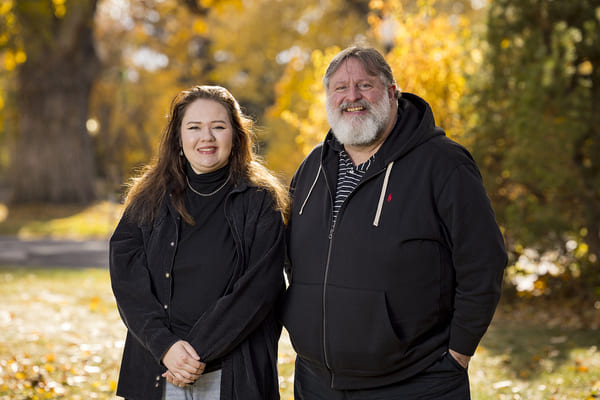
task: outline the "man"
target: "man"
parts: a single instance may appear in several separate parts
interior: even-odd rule
[[[282,316],[297,354],[295,374],[295,400],[378,399],[470,399],[467,365],[491,320],[500,297],[502,275],[507,260],[504,244],[478,170],[468,151],[445,136],[443,130],[436,127],[431,109],[425,101],[412,94],[399,92],[390,68],[381,54],[372,48],[352,47],[337,54],[329,65],[323,80],[327,95],[327,114],[331,129],[324,141],[309,154],[297,171],[291,183],[292,205],[288,230],[288,248],[290,284],[283,302]]]

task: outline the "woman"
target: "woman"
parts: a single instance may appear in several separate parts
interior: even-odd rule
[[[277,348],[281,327],[274,318],[273,306],[284,288],[282,271],[284,255],[282,211],[287,207],[287,191],[258,160],[253,151],[251,121],[243,115],[236,100],[226,89],[216,86],[197,86],[177,94],[173,102],[156,161],[135,181],[128,194],[123,216],[110,241],[110,270],[112,287],[121,316],[128,329],[120,373],[117,395],[133,400],[185,399],[190,398],[214,399],[278,399]]]

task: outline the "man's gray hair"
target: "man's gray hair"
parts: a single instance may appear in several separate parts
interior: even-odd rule
[[[338,53],[330,62],[323,78],[323,84],[328,91],[331,77],[345,61],[351,58],[355,58],[361,62],[367,72],[371,75],[379,75],[385,86],[396,85],[395,97],[397,100],[400,96],[400,91],[393,75],[391,68],[381,53],[373,47],[351,46]]]

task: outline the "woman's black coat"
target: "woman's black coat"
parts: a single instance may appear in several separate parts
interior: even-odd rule
[[[187,340],[195,349],[203,362],[222,359],[221,400],[279,399],[277,367],[277,347],[281,327],[274,317],[273,309],[284,288],[283,273],[284,248],[282,216],[274,208],[274,201],[269,191],[246,185],[241,185],[233,189],[224,202],[224,211],[234,238],[237,254],[237,262],[225,295],[213,304],[196,322],[187,337],[179,338],[170,331],[170,309],[173,263],[178,241],[178,235],[181,218],[167,198],[151,226],[140,227],[123,217],[110,240],[110,271],[112,286],[120,314],[128,329],[120,373],[117,395],[133,400],[157,400],[161,398],[165,381],[161,376],[166,370],[160,359],[177,340]]]

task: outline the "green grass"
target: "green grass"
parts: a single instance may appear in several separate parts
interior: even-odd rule
[[[115,386],[125,329],[119,319],[109,285],[107,271],[97,269],[83,270],[39,270],[2,268],[0,272],[0,292],[2,296],[2,307],[0,311],[0,400],[41,399],[54,398],[61,399],[112,399]]]
[[[470,366],[473,399],[552,399],[556,400],[591,399],[600,397],[600,370],[599,331],[577,328],[549,328],[526,321],[515,321],[498,319],[493,324],[480,346]]]
[[[100,269],[29,269],[0,267],[0,290],[2,301],[0,312],[0,400],[49,399],[114,399],[125,329],[119,318],[110,287],[108,271]],[[520,308],[501,306],[470,367],[471,386],[474,400],[522,399],[533,400],[564,400],[600,398],[600,336],[596,319],[584,325],[571,308],[565,309],[552,305],[529,307],[524,299]],[[293,367],[294,353],[285,334],[280,343],[279,369],[282,400],[293,399]],[[592,308],[586,315],[598,316],[598,310]]]

